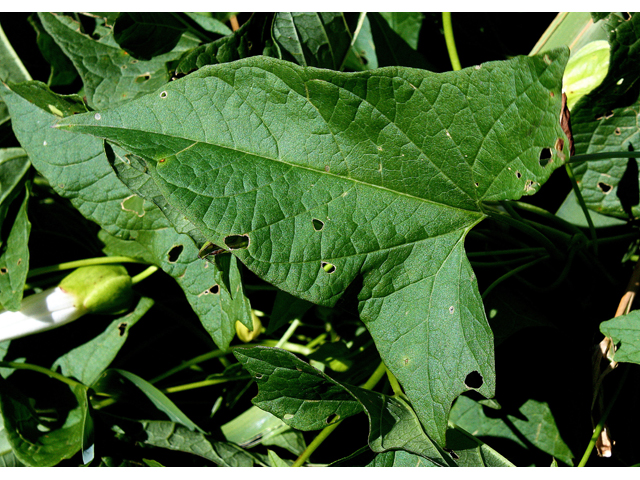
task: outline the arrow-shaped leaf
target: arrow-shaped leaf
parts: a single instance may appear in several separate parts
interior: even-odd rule
[[[533,193],[568,156],[568,144],[559,124],[562,74],[569,53],[563,48],[537,57],[521,57],[442,74],[400,67],[350,74],[297,66],[274,59],[257,57],[201,69],[151,94],[109,111],[75,116],[59,121],[58,127],[105,138],[144,158],[160,192],[214,244],[225,246],[258,275],[282,289],[312,302],[332,306],[350,284],[359,290],[360,312],[387,366],[401,382],[428,433],[443,445],[448,413],[454,397],[473,387],[488,397],[494,393],[494,364],[492,339],[472,269],[464,253],[464,237],[485,215],[482,202],[516,198]],[[540,161],[540,153],[548,148],[552,159]],[[475,385],[464,383],[469,375],[481,379]]]

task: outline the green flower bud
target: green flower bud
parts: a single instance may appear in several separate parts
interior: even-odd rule
[[[0,342],[14,339],[55,328],[75,320],[87,313],[107,313],[111,314],[123,312],[129,307],[133,298],[133,292],[131,288],[131,280],[124,267],[110,265],[106,266],[92,266],[79,268],[63,279],[60,285],[24,298],[19,312],[5,311],[0,312]]]
[[[130,307],[133,297],[131,279],[124,267],[117,265],[99,265],[79,268],[63,279],[59,286],[63,290],[75,296],[79,302],[79,307],[84,309],[86,313],[92,313],[115,314],[124,312]]]

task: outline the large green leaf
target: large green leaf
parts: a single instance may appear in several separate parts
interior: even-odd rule
[[[620,316],[604,322],[600,323],[600,331],[605,335],[613,338],[614,343],[620,343],[621,344],[614,354],[614,360],[618,362],[628,362],[640,364],[640,310],[634,310],[628,314]]]
[[[161,55],[170,52],[178,43],[183,33],[187,31],[187,26],[180,18],[178,14],[163,12],[141,12],[135,13],[123,12],[118,16],[114,28],[114,39],[122,49],[134,57],[143,60],[150,60],[155,56]]]
[[[142,297],[133,311],[122,317],[112,321],[105,331],[88,342],[66,353],[55,361],[52,367],[54,370],[59,366],[63,375],[75,378],[87,386],[92,385],[100,375],[111,363],[126,340],[130,329],[151,307],[154,303],[152,299],[146,297]]]
[[[204,432],[180,410],[170,399],[154,386],[142,378],[130,372],[119,369],[110,369],[102,373],[92,387],[96,392],[115,396],[126,395],[128,390],[131,391],[131,387],[137,388],[157,409],[165,414],[170,420],[186,427],[191,431]]]
[[[29,195],[29,189],[25,184],[31,164],[24,150],[20,148],[0,149],[0,304],[0,308],[16,311],[20,308],[26,276],[29,268],[29,257],[28,242],[31,224],[28,219],[27,210]]]
[[[273,23],[273,37],[281,49],[282,58],[293,61],[300,65],[327,68],[337,70],[341,68],[352,42],[352,35],[355,29],[358,18],[358,13],[304,12],[283,12],[276,13]]]
[[[18,460],[13,451],[9,442],[7,432],[4,426],[4,422],[0,414],[0,467],[10,467],[23,466],[23,464]]]
[[[248,302],[238,287],[240,276],[235,260],[228,261],[226,271],[198,258],[199,246],[188,236],[177,232],[165,215],[155,204],[139,197],[119,180],[110,165],[101,140],[82,135],[71,136],[50,128],[62,115],[69,115],[84,108],[77,97],[64,97],[53,94],[42,83],[35,82],[13,86],[14,91],[0,85],[0,93],[9,106],[13,118],[12,125],[17,137],[28,153],[35,168],[48,179],[55,191],[72,202],[84,216],[102,226],[107,232],[100,237],[107,246],[106,253],[114,255],[128,255],[153,263],[175,278],[185,292],[187,299],[218,346],[226,349],[235,334],[235,321],[239,320],[248,326],[252,325]],[[225,288],[228,279],[230,288]]]
[[[435,465],[422,457],[405,451],[400,450],[398,451],[390,451],[377,454],[373,460],[365,466],[370,467],[434,467]]]
[[[617,14],[611,14],[606,20],[609,33],[610,56],[608,73],[600,85],[589,94],[581,98],[571,112],[572,128],[577,154],[640,150],[640,130],[638,126],[640,80],[640,14],[635,13],[627,21]],[[637,217],[640,213],[638,193],[638,167],[636,159],[612,159],[587,162],[574,168],[585,201],[589,207],[600,213],[622,218]]]
[[[419,35],[424,15],[419,12],[381,12],[380,15],[386,20],[389,25],[397,34],[401,36],[404,41],[415,50],[418,46]]]
[[[238,349],[233,352],[239,362],[255,377],[260,393],[252,400],[254,404],[278,417],[293,427],[302,430],[319,429],[346,417],[364,410],[369,418],[369,447],[376,452],[401,449],[420,455],[441,466],[455,463],[425,435],[415,413],[405,401],[399,398],[391,397],[350,385],[339,383],[290,353],[276,348],[256,347],[250,349]]]
[[[520,407],[517,415],[504,415],[500,418],[491,418],[484,414],[482,405],[465,396],[461,396],[456,401],[451,412],[451,421],[461,427],[477,436],[506,438],[515,442],[523,447],[528,448],[532,445],[571,466],[573,455],[570,449],[562,439],[549,406],[545,403],[533,400],[529,400]]]
[[[271,28],[274,14],[264,13],[254,13],[237,31],[213,42],[201,45],[184,53],[180,59],[175,71],[176,74],[185,74],[204,66],[209,65],[228,62],[255,55],[263,55],[276,54],[271,35]]]
[[[31,466],[52,466],[58,464],[62,459],[70,458],[82,448],[84,443],[83,438],[85,423],[89,414],[86,387],[79,385],[71,389],[76,399],[77,405],[66,413],[66,419],[60,427],[51,431],[40,429],[41,421],[27,398],[7,381],[0,378],[0,406],[7,438],[17,459],[24,464]]]
[[[60,129],[103,137],[146,159],[151,176],[168,202],[180,210],[211,242],[228,248],[255,273],[284,290],[318,304],[333,306],[349,285],[359,290],[360,312],[384,360],[402,384],[428,433],[443,444],[449,409],[456,396],[473,387],[486,396],[494,395],[494,365],[492,340],[473,272],[464,253],[464,237],[485,216],[483,202],[517,198],[534,192],[568,156],[568,142],[558,122],[561,106],[561,76],[568,54],[566,48],[535,57],[521,57],[440,75],[402,67],[351,74],[301,67],[262,56],[204,68],[149,95],[110,111],[69,117],[57,123]],[[539,161],[542,150],[550,149],[551,161]],[[477,384],[464,384],[469,375],[482,378]]]
[[[147,435],[143,443],[163,448],[194,454],[209,460],[220,466],[231,467],[249,467],[253,466],[255,459],[243,449],[233,443],[217,441],[203,433],[190,430],[181,425],[172,422],[162,421],[142,422],[143,428]]]
[[[280,349],[261,347],[234,350],[234,354],[243,366],[254,376],[259,387],[259,393],[253,400],[254,404],[279,418],[292,427],[303,431],[321,429],[332,423],[362,411],[362,405],[340,384],[292,354]]]
[[[51,70],[47,84],[50,86],[65,85],[69,85],[78,77],[78,73],[74,65],[50,35],[46,32],[42,26],[38,16],[34,13],[29,16],[28,20],[35,31],[37,36],[36,39],[39,50],[43,57],[50,65]],[[28,80],[26,78],[21,80],[11,80],[15,82]]]
[[[374,41],[377,60],[379,66],[407,66],[426,69],[433,70],[431,66],[421,54],[407,44],[407,42],[402,33],[396,31],[387,19],[382,14],[374,12],[369,12],[367,16],[370,22],[371,33]],[[405,36],[410,32],[406,31],[404,32]]]
[[[84,83],[84,91],[89,105],[96,108],[106,108],[126,102],[143,94],[151,92],[169,81],[169,74],[165,63],[180,57],[184,51],[197,45],[198,41],[187,36],[183,36],[177,46],[171,51],[147,61],[138,61],[121,49],[110,34],[97,40],[83,33],[79,24],[69,16],[40,12],[39,16],[43,26],[74,64]]]

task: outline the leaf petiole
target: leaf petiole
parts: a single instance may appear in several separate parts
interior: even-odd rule
[[[26,277],[29,278],[47,273],[55,272],[65,270],[74,269],[85,266],[121,263],[132,263],[145,264],[148,263],[134,258],[123,256],[113,256],[109,257],[98,257],[67,262],[34,269],[30,270]]]
[[[461,70],[461,65],[458,56],[454,38],[452,25],[451,18],[451,12],[443,12],[442,17],[445,40],[452,67],[454,71]]]
[[[49,369],[36,365],[26,363],[14,362],[10,362],[0,361],[0,368],[10,368],[20,370],[28,370],[33,371],[44,374],[48,376],[61,382],[65,383],[71,387],[83,386],[83,384],[62,375]]]

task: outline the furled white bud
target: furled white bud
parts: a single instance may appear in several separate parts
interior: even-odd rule
[[[55,328],[75,320],[87,313],[118,313],[127,309],[132,299],[131,279],[123,267],[111,265],[80,267],[63,279],[60,285],[24,298],[19,312],[0,311],[0,342],[14,339]]]

